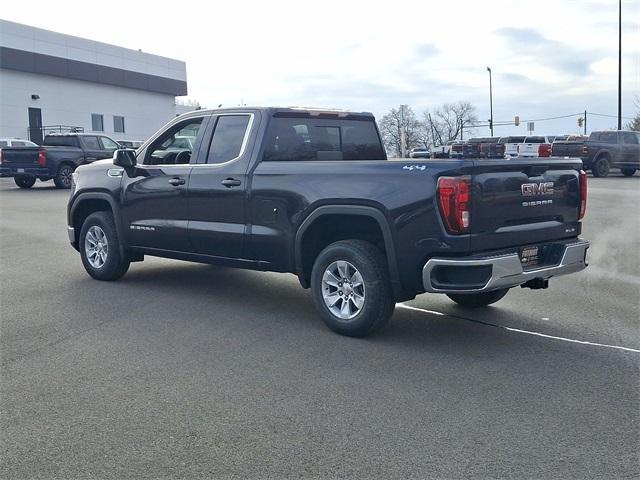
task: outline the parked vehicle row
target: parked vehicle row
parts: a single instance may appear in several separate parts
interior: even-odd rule
[[[478,137],[463,141],[448,142],[447,146],[433,147],[431,158],[523,158],[527,159],[552,157],[581,158],[585,169],[592,171],[593,175],[599,177],[607,176],[612,168],[619,168],[625,176],[631,176],[640,169],[640,137],[638,132],[609,130],[611,131],[593,131],[589,137],[579,135],[535,136]]]

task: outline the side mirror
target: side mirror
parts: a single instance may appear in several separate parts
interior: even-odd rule
[[[136,151],[132,149],[119,149],[114,151],[113,158],[113,162],[115,166],[126,168],[131,168],[136,166],[137,160],[136,155]]]

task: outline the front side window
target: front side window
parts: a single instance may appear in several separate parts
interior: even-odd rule
[[[83,142],[85,146],[85,148],[92,150],[102,150],[102,148],[98,140],[98,137],[94,136],[83,136]]]
[[[158,165],[189,164],[190,160],[203,119],[203,117],[191,118],[173,126],[163,133],[147,148],[145,158],[143,163],[147,165]]]
[[[101,114],[93,114],[91,115],[92,125],[92,131],[96,132],[103,132],[104,130],[103,115]]]
[[[312,118],[295,116],[274,116],[271,120],[266,136],[263,161],[284,161],[361,160],[386,160],[386,156],[373,120],[369,118],[354,120]]]
[[[212,164],[220,164],[235,159],[240,155],[249,122],[251,117],[248,115],[225,115],[218,117],[212,138],[207,158],[207,163]]]
[[[125,124],[124,117],[122,116],[114,116],[113,118],[114,128],[114,132],[119,133],[125,133]]]
[[[115,150],[119,148],[117,143],[112,140],[108,137],[100,137],[104,149],[107,150]]]

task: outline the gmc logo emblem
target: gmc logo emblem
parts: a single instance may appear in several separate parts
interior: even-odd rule
[[[527,183],[521,185],[521,191],[523,196],[534,196],[552,194],[554,193],[554,182],[544,182],[542,183]]]

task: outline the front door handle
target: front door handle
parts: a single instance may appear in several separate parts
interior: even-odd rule
[[[184,178],[175,177],[168,180],[168,183],[173,186],[176,186],[183,185],[186,183]]]
[[[240,186],[241,185],[241,181],[236,179],[231,178],[227,178],[221,182],[222,185],[228,188]]]

